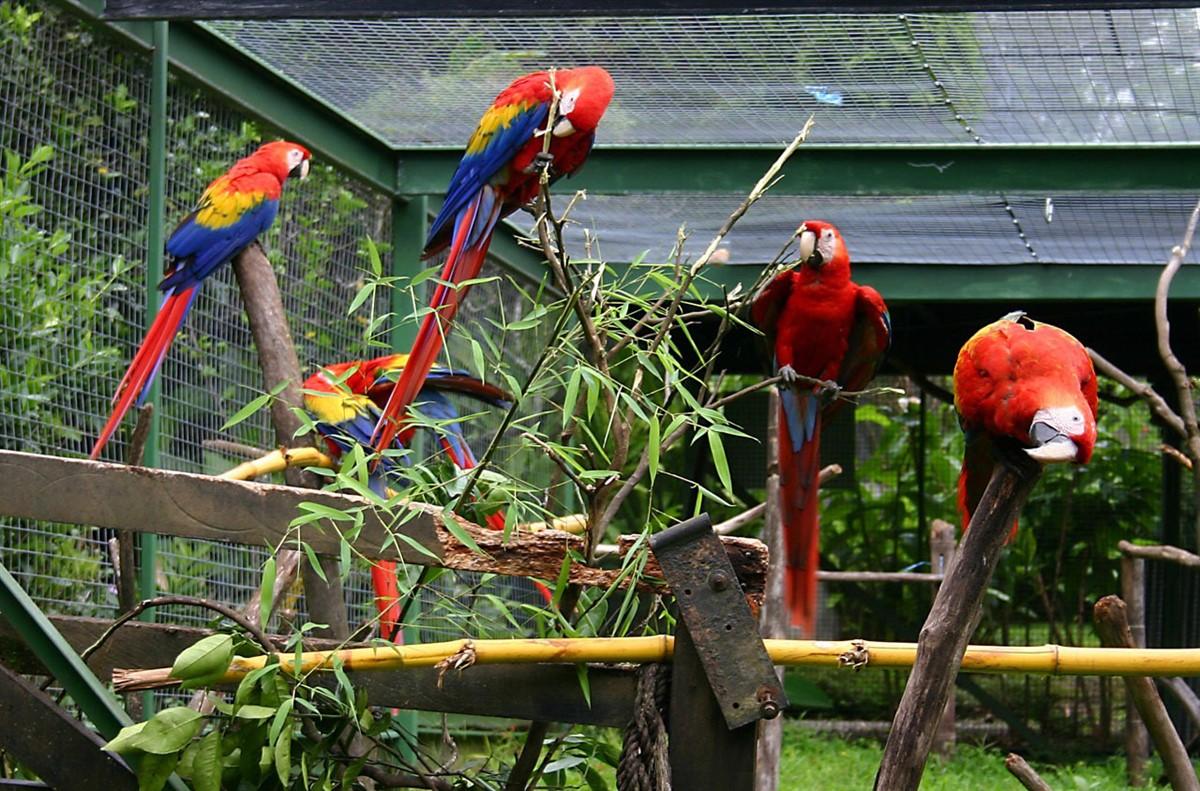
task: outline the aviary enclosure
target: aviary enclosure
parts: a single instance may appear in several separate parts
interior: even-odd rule
[[[1178,2],[852,2],[836,12],[811,2],[517,2],[124,0],[2,1],[0,19],[0,788],[794,788],[820,785],[926,787],[1057,786],[1198,785],[1189,752],[1199,731],[1200,587],[1200,438],[1192,402],[1200,281],[1187,261],[1200,168],[1200,10]],[[471,132],[500,89],[527,71],[602,65],[616,86],[586,165],[499,223],[438,361],[502,394],[488,403],[451,393],[452,420],[418,405],[387,491],[376,485],[371,445],[327,446],[307,401],[321,366],[408,351],[445,273],[421,252]],[[845,238],[855,281],[878,289],[890,310],[891,349],[875,376],[822,429],[818,595],[811,633],[789,626],[782,595],[787,498],[779,499],[775,363],[749,307],[777,267],[801,259],[803,221],[830,220]],[[950,389],[956,354],[975,331],[1015,310],[1068,331],[1087,346],[1100,379],[1096,444],[1089,464],[1038,467],[1007,450],[965,540],[955,502],[964,442]],[[261,144],[285,138],[312,152],[307,180],[289,179],[269,230],[206,278],[142,410],[133,409],[96,462],[86,460],[135,351],[159,310],[164,244],[208,184]],[[394,609],[378,608],[370,569],[379,559],[401,561]],[[458,431],[478,465],[451,457]],[[402,609],[400,645],[381,637]]]

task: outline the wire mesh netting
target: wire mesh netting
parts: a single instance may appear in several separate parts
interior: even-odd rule
[[[860,263],[919,264],[1163,264],[1196,203],[1194,194],[1184,193],[1082,195],[1070,192],[1053,194],[847,197],[768,195],[752,207],[724,241],[732,264],[760,265],[774,259],[801,221],[820,218],[834,223],[843,232],[853,261]],[[596,235],[596,247],[607,261],[634,261],[644,253],[648,262],[669,260],[680,225],[689,233],[684,252],[694,261],[745,196],[731,193],[676,193],[630,195],[591,195],[571,212],[573,219]],[[572,246],[576,256],[586,253],[581,239]]]
[[[14,189],[19,168],[42,144],[53,146],[53,156],[27,186],[30,204],[42,210],[25,216],[4,215],[0,302],[3,362],[0,366],[0,448],[82,456],[89,448],[144,326],[149,61],[142,53],[130,51],[50,7],[36,7],[45,15],[23,31],[3,26],[5,68],[0,75],[0,148],[16,154],[3,171]],[[362,317],[345,311],[364,280],[364,239],[390,240],[391,199],[319,164],[306,182],[287,186],[278,220],[263,240],[276,269],[302,368],[383,352],[367,345]],[[209,440],[226,439],[269,449],[275,440],[265,412],[223,431],[224,420],[262,391],[262,377],[230,266],[209,277],[159,376],[162,468],[217,473],[234,463],[210,447]],[[0,527],[0,554],[41,607],[52,613],[94,615],[113,613],[116,601],[107,531],[6,519]],[[200,90],[174,80],[170,83],[167,135],[167,218],[183,217],[208,182],[261,141],[275,136]],[[257,589],[264,550],[209,541],[165,539],[159,544],[160,587],[172,592],[239,604]],[[354,622],[371,616],[366,574],[358,568],[346,588]],[[479,323],[501,310],[495,291],[484,284],[463,314]],[[159,616],[175,622],[207,622],[204,612],[180,609]],[[121,432],[106,450],[106,458],[123,459],[127,448]],[[472,428],[477,444],[488,427]]]
[[[481,111],[513,75],[537,68],[595,63],[610,69],[619,88],[602,130],[602,144],[721,144],[776,143],[789,140],[808,113],[817,114],[819,143],[969,143],[977,136],[985,143],[1065,143],[1194,141],[1200,85],[1191,75],[1200,50],[1197,16],[1191,8],[1103,11],[910,14],[538,19],[283,20],[209,23],[209,27],[296,79],[348,115],[399,146],[458,145],[466,139]]]

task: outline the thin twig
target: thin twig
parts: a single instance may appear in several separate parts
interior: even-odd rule
[[[1093,348],[1088,347],[1088,352],[1097,371],[1114,380],[1147,402],[1152,411],[1156,415],[1182,438],[1187,438],[1187,430],[1181,417],[1170,407],[1166,401],[1150,384],[1141,382],[1112,363]]]
[[[556,449],[540,438],[529,432],[524,432],[520,436],[525,439],[540,447],[551,460],[561,469],[564,474],[584,492],[594,491],[594,486],[583,481]]]
[[[273,653],[279,649],[267,634],[260,627],[249,620],[242,614],[223,604],[195,597],[172,595],[144,600],[115,620],[100,636],[95,642],[80,653],[80,658],[85,662],[93,654],[124,624],[148,609],[168,605],[177,605],[196,606],[216,612],[239,626],[256,640],[266,653]]]

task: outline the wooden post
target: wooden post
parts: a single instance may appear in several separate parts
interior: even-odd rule
[[[1016,518],[1041,473],[1041,465],[1017,448],[999,450],[993,474],[972,518],[956,560],[940,588],[920,634],[916,660],[889,734],[874,788],[884,791],[917,791],[927,758],[968,642],[981,617],[984,595]]]
[[[1120,569],[1122,596],[1126,603],[1133,646],[1144,648],[1146,644],[1145,629],[1144,560],[1122,554]],[[1124,741],[1127,760],[1127,779],[1130,786],[1141,787],[1147,784],[1147,768],[1149,753],[1149,734],[1127,689],[1125,704],[1125,722]]]
[[[956,528],[953,524],[936,518],[931,525],[930,547],[931,555],[931,572],[945,576],[954,562],[957,549]],[[940,723],[934,738],[933,751],[943,757],[947,758],[953,755],[956,743],[956,699],[952,682]]]
[[[278,446],[298,447],[305,441],[295,436],[301,425],[299,419],[290,409],[302,407],[300,368],[274,271],[260,246],[252,243],[234,258],[233,265],[258,353],[266,390],[273,390],[281,381],[288,384],[270,406]],[[321,575],[307,563],[302,564],[307,605],[311,620],[327,625],[320,635],[336,638],[348,638],[349,630],[346,607],[342,591],[338,561],[332,557],[321,557]],[[290,485],[319,488],[314,476],[300,469],[290,467],[284,475]],[[285,557],[279,568],[300,566]]]
[[[671,769],[671,788],[678,789],[719,789],[723,791],[751,791],[755,780],[757,722],[732,730],[728,728],[688,630],[680,620],[676,633],[673,656],[669,719],[669,761]]]
[[[1200,782],[1179,736],[1170,720],[1153,682],[1147,677],[1124,677],[1126,686],[1161,758],[1173,791],[1200,791]],[[1094,605],[1094,621],[1102,646],[1136,648],[1127,617],[1127,606],[1118,596],[1105,596]]]
[[[785,576],[784,572],[782,523],[779,500],[778,435],[779,398],[778,391],[772,387],[768,400],[768,422],[765,442],[767,459],[763,540],[775,561],[768,565],[764,601],[760,618],[760,630],[764,638],[787,638],[788,615],[784,600]],[[782,746],[784,717],[760,721],[754,787],[756,791],[776,791],[779,784],[779,765]],[[782,681],[784,668],[776,667]]]

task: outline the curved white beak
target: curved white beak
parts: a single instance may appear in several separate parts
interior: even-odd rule
[[[1037,446],[1024,450],[1029,456],[1042,463],[1062,463],[1074,461],[1078,454],[1078,447],[1073,438],[1083,435],[1086,424],[1083,414],[1076,407],[1058,407],[1038,410],[1035,414],[1029,430],[1030,438]]]

